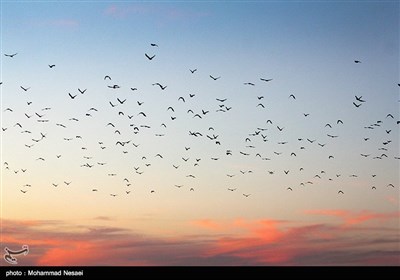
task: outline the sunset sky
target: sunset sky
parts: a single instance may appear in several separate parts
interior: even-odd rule
[[[18,265],[217,265],[400,265],[399,150],[399,82],[399,19],[400,5],[398,1],[256,1],[252,2],[206,1],[171,2],[105,1],[1,1],[0,27],[1,45],[1,251],[29,246],[29,255],[18,257]]]

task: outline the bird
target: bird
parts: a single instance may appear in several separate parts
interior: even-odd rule
[[[15,53],[13,54],[3,54],[7,57],[8,57],[12,58],[18,54],[19,53]]]
[[[21,192],[25,194],[27,191],[25,190],[20,190]]]
[[[354,60],[354,64],[355,62],[357,64],[362,62],[359,60]]]
[[[256,84],[249,82],[245,82],[244,85],[256,86],[254,85]]]
[[[118,97],[117,100],[120,104],[124,104],[125,103],[127,99],[122,100],[121,101]]]
[[[51,68],[53,68],[57,65],[53,64],[50,64],[52,65],[48,65],[50,69]]]
[[[243,196],[247,197],[246,198],[250,196],[252,194],[244,194],[243,192]]]
[[[293,98],[295,101],[296,97],[292,94],[291,95],[290,93],[289,98]]]
[[[355,99],[359,102],[367,102],[361,98],[363,97],[361,96],[358,97],[356,94],[355,96]]]
[[[344,194],[344,193],[341,189],[340,191],[339,189],[338,194]]]
[[[153,47],[158,47],[158,45],[154,43],[149,44]]]
[[[357,108],[361,106],[361,102],[360,104],[355,104],[357,103],[353,102],[353,105]]]
[[[273,80],[274,79],[270,79],[260,78],[261,81],[268,82]]]
[[[146,53],[145,52],[145,57],[149,60],[153,60],[155,56],[156,55],[150,56]]]
[[[114,89],[118,89],[121,87],[119,85],[115,84],[113,85],[109,85],[108,88]]]
[[[215,77],[211,75],[208,76],[215,81],[221,78],[219,75],[219,77]]]
[[[190,69],[189,69],[192,74],[193,74],[198,70],[196,69],[192,69],[194,70]]]
[[[155,85],[159,86],[161,90],[165,90],[167,86],[164,86],[157,82],[158,83],[154,83],[151,85],[155,86]]]
[[[24,88],[26,87],[20,86],[20,88],[26,92],[27,91],[31,88],[30,87]]]
[[[68,94],[71,99],[75,99],[77,95],[71,95],[71,93],[68,93]]]
[[[290,187],[289,187],[286,189],[292,191],[294,190]]]
[[[78,90],[81,94],[84,94],[85,93],[87,89],[81,90],[79,87]]]

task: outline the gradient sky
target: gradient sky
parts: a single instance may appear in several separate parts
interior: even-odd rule
[[[56,1],[1,1],[1,247],[18,248],[25,244],[30,246],[30,253],[17,259],[23,265],[400,265],[399,204],[399,7],[399,1],[295,1],[212,2]],[[146,59],[145,54],[155,55],[153,60]],[[188,132],[199,132],[202,136],[195,137]],[[155,82],[167,87],[163,91]],[[128,142],[123,147],[117,141]]]

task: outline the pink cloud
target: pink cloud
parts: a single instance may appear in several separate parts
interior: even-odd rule
[[[200,227],[213,230],[220,230],[224,228],[224,227],[222,224],[212,220],[208,219],[202,219],[200,220],[194,220],[192,223],[192,224],[197,226]]]
[[[385,213],[378,213],[365,210],[359,212],[355,212],[343,210],[328,210],[320,209],[318,210],[306,210],[305,213],[315,215],[330,216],[337,217],[343,220],[343,226],[350,226],[374,220],[383,221],[390,219],[400,219],[400,211],[391,212]]]
[[[194,228],[201,226],[211,232],[209,234],[199,235],[186,235],[170,237],[138,234],[131,230],[107,226],[93,227],[74,225],[61,221],[21,221],[3,220],[2,245],[17,249],[26,243],[30,248],[30,253],[18,260],[21,265],[125,265],[129,266],[140,265],[307,265],[400,265],[398,256],[400,252],[398,246],[400,240],[398,228],[382,227],[345,227],[341,225],[325,223],[321,224],[302,224],[271,219],[221,221],[209,219],[201,219],[188,224]],[[378,215],[369,212],[351,216],[362,220],[390,218],[396,216],[392,213],[382,213]],[[339,210],[335,212],[327,212],[335,216],[348,215],[346,211]]]

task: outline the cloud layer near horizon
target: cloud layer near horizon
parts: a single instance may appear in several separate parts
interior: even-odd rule
[[[353,212],[338,210],[309,210],[306,214],[338,217],[343,219],[335,223],[302,223],[270,219],[252,220],[219,221],[207,219],[192,221],[187,226],[206,232],[202,234],[170,237],[147,235],[123,228],[107,226],[92,226],[72,225],[62,221],[25,221],[3,220],[2,245],[16,250],[25,244],[29,245],[30,251],[28,255],[19,257],[19,264],[44,266],[61,265],[86,265],[90,266],[101,265],[143,266],[150,265],[164,266],[209,265],[355,265],[400,265],[399,231],[398,227],[376,226],[375,222],[399,218],[399,212],[387,213]]]

